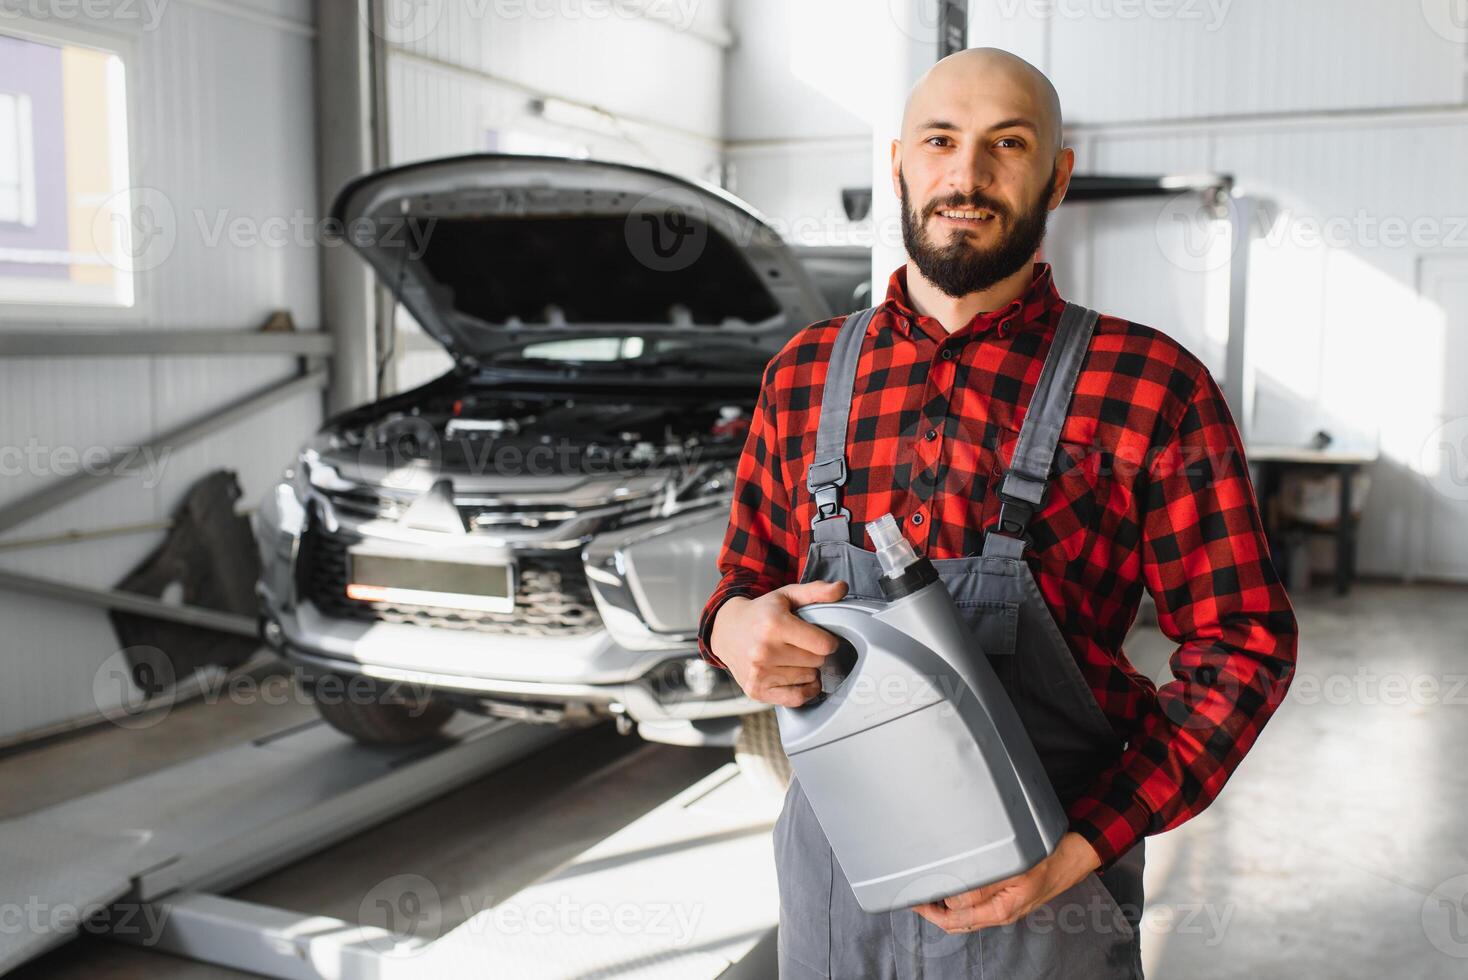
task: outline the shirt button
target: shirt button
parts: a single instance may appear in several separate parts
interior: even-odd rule
[[[924,520],[923,514],[920,512],[912,515],[910,520],[913,525],[921,525]]]
[[[924,434],[925,440],[932,441],[937,438],[937,430],[931,428]]]
[[[945,348],[941,355],[944,360],[952,360],[954,356],[954,351],[950,348]]]

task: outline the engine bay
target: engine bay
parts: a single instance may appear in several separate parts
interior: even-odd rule
[[[520,392],[460,391],[429,396],[338,431],[339,438],[393,467],[425,459],[451,472],[546,475],[581,473],[635,472],[666,467],[685,467],[737,458],[748,432],[753,400],[673,392],[629,393],[581,392],[543,395]]]

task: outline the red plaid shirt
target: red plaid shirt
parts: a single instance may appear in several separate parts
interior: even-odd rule
[[[1105,315],[1096,328],[1061,437],[1047,497],[1030,522],[1026,560],[1098,703],[1127,747],[1118,768],[1105,773],[1068,810],[1072,826],[1094,846],[1106,867],[1141,837],[1177,826],[1211,803],[1282,699],[1294,669],[1297,639],[1295,614],[1270,560],[1239,436],[1217,384],[1200,361],[1163,332]],[[1027,291],[1004,309],[978,315],[951,336],[937,320],[915,313],[907,301],[905,265],[892,274],[886,298],[867,329],[857,373],[843,502],[851,511],[851,541],[866,548],[864,523],[891,511],[918,550],[935,559],[977,555],[998,514],[997,486],[1009,463],[1027,405],[1064,306],[1047,263],[1039,263]],[[718,562],[723,578],[704,608],[699,628],[699,652],[721,668],[707,645],[715,612],[730,596],[756,597],[802,577],[814,505],[805,487],[829,356],[842,317],[801,329],[769,363],[737,474],[729,525]],[[1122,648],[1145,586],[1156,602],[1161,630],[1179,646],[1170,660],[1173,679],[1159,688],[1131,665]]]

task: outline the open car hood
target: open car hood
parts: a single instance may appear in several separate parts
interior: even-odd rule
[[[712,336],[772,355],[797,329],[833,314],[792,251],[753,209],[718,188],[635,166],[551,157],[485,154],[435,160],[377,172],[354,180],[341,191],[332,210],[344,236],[422,326],[458,360],[510,356],[523,345],[565,338],[627,336],[684,338],[692,345]]]

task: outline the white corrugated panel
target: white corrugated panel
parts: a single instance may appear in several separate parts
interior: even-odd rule
[[[321,216],[312,204],[316,199],[312,42],[308,37],[181,2],[169,8],[158,30],[143,36],[138,67],[138,117],[132,122],[140,165],[135,181],[161,191],[174,211],[179,237],[171,255],[144,283],[152,302],[148,320],[158,326],[236,328],[261,321],[271,309],[291,309],[302,328],[318,325],[318,265],[312,248]]]
[[[532,96],[542,95],[596,107],[621,118],[634,142],[705,142],[716,159],[722,122],[722,3],[659,3],[646,5],[666,13],[666,20],[630,13],[632,5],[575,0],[527,0],[522,3],[484,3],[474,0],[446,0],[421,7],[419,16],[388,31],[395,44],[393,61],[444,67],[465,88],[456,93],[441,75],[432,91],[411,94],[392,115],[393,137],[396,158],[434,157],[438,146],[447,143],[476,150],[484,147],[479,134],[439,140],[435,132],[421,132],[420,109],[440,118],[451,106],[458,110],[456,129],[484,129],[515,122]],[[406,79],[395,64],[394,85],[431,85],[427,79]],[[594,127],[569,134],[576,139],[599,137]]]
[[[871,32],[864,29],[859,16],[886,13],[870,4],[855,5],[843,0],[737,0],[730,6],[731,28],[738,41],[726,60],[725,136],[729,141],[848,138],[868,130],[861,79],[870,76]]]
[[[1421,289],[1423,262],[1468,257],[1468,186],[1461,178],[1461,162],[1468,153],[1468,124],[1451,121],[1408,121],[1218,137],[1217,165],[1239,174],[1280,203],[1276,217],[1253,253],[1249,320],[1259,388],[1256,417],[1270,441],[1298,442],[1317,428],[1327,428],[1345,445],[1379,446],[1383,454],[1363,525],[1360,559],[1363,570],[1385,574],[1411,572],[1400,520],[1420,521],[1435,513],[1435,535],[1452,539],[1468,533],[1468,502],[1441,502],[1426,478],[1439,463],[1423,450],[1434,430],[1453,410],[1468,371],[1465,310]],[[1451,571],[1439,560],[1429,572],[1468,580],[1468,559],[1461,555]]]
[[[318,267],[314,244],[317,220],[314,140],[312,6],[308,0],[177,0],[161,7],[158,21],[118,16],[67,22],[130,45],[132,185],[145,189],[157,219],[172,223],[174,243],[161,265],[141,276],[138,309],[129,317],[55,320],[46,314],[0,320],[0,330],[137,329],[239,329],[258,325],[271,310],[288,309],[303,330],[319,327]],[[161,431],[293,372],[292,357],[226,358],[0,359],[0,446],[41,448],[0,482],[0,504],[17,498],[62,476],[71,453],[141,445]],[[191,480],[217,466],[238,470],[252,504],[278,472],[294,445],[320,423],[320,401],[306,394],[142,467],[142,474],[119,479],[5,534],[7,540],[156,520],[170,513]],[[0,594],[0,614],[8,626],[0,640],[0,739],[94,713],[93,675],[117,645],[103,612],[75,605]],[[161,533],[140,533],[45,548],[0,552],[0,566],[90,586],[111,586],[161,540]],[[148,5],[127,5],[140,15]]]
[[[1453,0],[1057,0],[1050,22],[1051,41],[1047,68],[1062,97],[1070,121],[1094,123],[1354,108],[1452,104],[1463,100],[1465,67],[1461,35],[1453,26]],[[1001,8],[1023,12],[1036,6],[1028,0],[993,0]]]
[[[733,147],[726,156],[732,177],[730,189],[762,212],[786,239],[802,244],[827,245],[867,245],[871,243],[871,218],[855,223],[847,220],[840,193],[843,188],[867,188],[872,182],[869,140],[850,139],[803,145],[750,145]]]
[[[304,392],[279,401],[255,415],[191,444],[173,449],[162,468],[157,497],[162,504],[178,500],[192,483],[212,470],[228,468],[238,471],[246,505],[254,506],[294,458],[299,445],[319,420],[319,393]],[[204,407],[237,400],[276,384],[292,375],[291,368],[276,357],[234,357],[224,360],[208,357],[173,358],[159,363],[155,373],[155,408],[160,428],[172,428],[197,416]]]
[[[1223,367],[1223,342],[1205,319],[1219,308],[1209,302],[1227,288],[1227,271],[1220,258],[1205,253],[1209,235],[1220,230],[1195,222],[1197,199],[1189,195],[1178,200],[1115,202],[1065,206],[1084,211],[1088,235],[1087,302],[1108,313],[1156,328],[1175,338],[1221,378]],[[1210,143],[1204,138],[1176,139],[1116,139],[1099,137],[1087,141],[1087,153],[1078,160],[1078,171],[1122,175],[1201,172],[1209,170]]]
[[[609,130],[558,125],[528,111],[531,95],[515,85],[474,74],[468,74],[396,53],[389,62],[390,154],[395,164],[492,149],[588,157],[661,169],[690,178],[708,180],[714,175],[720,158],[720,146],[714,134],[705,135],[622,119]],[[706,70],[717,73],[717,59],[711,58]],[[609,75],[605,84],[615,85],[615,78]],[[656,113],[649,105],[649,118]]]
[[[721,160],[723,2],[650,4],[671,18],[671,23],[627,13],[627,7],[567,0],[502,4],[444,0],[418,8],[414,18],[392,26],[388,70],[390,157],[395,164],[491,150],[585,157],[644,166],[699,180],[714,180]],[[445,372],[449,358],[435,350],[412,350],[396,358],[395,388],[409,389]],[[573,106],[594,105],[606,114],[588,121],[541,117],[529,109],[534,98],[551,98]]]

